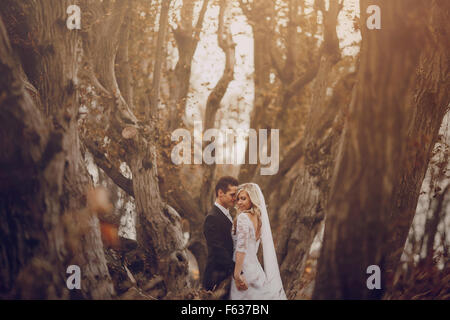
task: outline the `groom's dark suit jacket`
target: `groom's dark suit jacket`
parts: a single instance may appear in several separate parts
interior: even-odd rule
[[[211,290],[232,274],[234,269],[233,254],[233,242],[231,234],[232,223],[218,207],[214,205],[213,207],[206,217],[204,224],[204,233],[207,243],[208,251],[208,255],[203,282],[203,285],[206,290]]]

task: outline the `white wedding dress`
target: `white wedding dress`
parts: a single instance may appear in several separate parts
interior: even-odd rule
[[[252,203],[260,208],[262,221],[261,232],[261,239],[256,240],[256,232],[253,224],[246,212],[240,213],[237,219],[236,236],[233,229],[232,234],[234,245],[234,253],[233,258],[235,262],[236,252],[244,252],[245,256],[242,269],[243,275],[248,285],[248,289],[243,291],[238,291],[234,279],[231,284],[230,295],[230,300],[286,300],[286,297],[281,280],[271,232],[270,225],[265,204],[264,198],[259,188],[256,184],[246,184],[242,186],[249,194]],[[261,265],[257,256],[259,246],[262,241],[263,245],[263,252],[265,271]]]

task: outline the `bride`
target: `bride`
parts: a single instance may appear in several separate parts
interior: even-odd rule
[[[232,233],[234,244],[234,253],[233,257],[235,262],[234,279],[231,284],[230,297],[231,300],[287,300],[283,287],[280,274],[267,211],[264,198],[259,186],[253,183],[248,183],[239,186],[237,193],[237,202],[238,214],[233,224]],[[264,270],[258,260],[257,254],[260,243],[262,242]]]

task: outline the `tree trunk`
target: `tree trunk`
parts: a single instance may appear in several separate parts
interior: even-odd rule
[[[209,0],[203,0],[197,21],[194,28],[193,26],[195,1],[184,1],[181,11],[181,20],[178,26],[173,31],[179,55],[175,70],[168,70],[167,82],[169,97],[165,103],[168,107],[160,111],[159,119],[163,119],[162,124],[159,128],[161,139],[161,150],[158,150],[159,184],[161,195],[169,205],[179,212],[181,216],[190,222],[190,241],[188,247],[196,258],[201,272],[206,264],[207,250],[203,232],[203,223],[206,212],[201,209],[201,203],[192,197],[180,182],[180,167],[173,166],[170,156],[171,143],[170,138],[171,133],[178,128],[183,127],[183,121],[190,84],[192,62],[200,37]]]
[[[221,102],[227,90],[229,85],[234,78],[235,60],[235,48],[236,44],[233,41],[231,33],[228,26],[226,24],[227,18],[227,10],[228,10],[226,1],[222,0],[220,2],[220,9],[217,35],[219,47],[225,53],[225,66],[223,74],[208,97],[205,112],[203,131],[203,135],[208,130],[214,128],[217,111],[219,110]],[[200,192],[200,203],[202,212],[208,212],[212,205],[212,201],[214,198],[214,189],[213,185],[215,178],[216,163],[212,165],[204,165],[204,178]]]
[[[180,222],[176,212],[165,207],[161,199],[158,183],[154,135],[155,129],[152,121],[147,121],[143,124],[138,122],[127,102],[123,97],[119,87],[114,67],[117,61],[116,53],[122,46],[130,44],[120,42],[122,25],[130,6],[124,1],[118,1],[107,6],[100,4],[91,4],[84,9],[90,13],[88,22],[89,31],[84,41],[92,67],[90,79],[94,79],[97,83],[96,89],[104,93],[102,103],[107,107],[108,137],[114,141],[115,146],[119,150],[108,150],[107,153],[115,153],[123,156],[132,173],[132,190],[136,203],[137,218],[136,225],[138,247],[145,252],[145,273],[149,278],[158,274],[163,277],[166,290],[175,292],[186,287],[188,267],[187,263],[186,252],[182,246],[182,234]],[[119,80],[123,88],[129,87],[130,78],[121,76]],[[105,160],[104,150],[92,153],[98,159]],[[88,143],[89,149],[96,148],[92,144]],[[136,101],[143,101],[142,97],[136,97]],[[121,171],[116,169],[109,171],[116,173]],[[150,122],[150,127],[144,124]],[[129,183],[122,183],[128,187]],[[138,54],[136,51],[129,54]]]
[[[449,107],[450,100],[449,95],[450,90],[449,65],[450,54],[446,43],[450,32],[450,28],[447,22],[450,18],[449,11],[450,7],[448,1],[431,1],[431,19],[429,23],[432,31],[431,37],[435,42],[433,46],[427,47],[420,59],[413,96],[411,103],[414,111],[408,128],[408,165],[401,167],[401,178],[395,185],[390,211],[390,218],[393,222],[393,229],[388,240],[391,251],[387,258],[386,267],[390,279],[398,265],[416,210],[420,190],[434,146],[438,139],[439,130],[443,118]]]
[[[340,133],[337,125],[339,121],[337,116],[347,101],[344,97],[349,91],[347,86],[351,75],[344,78],[334,89],[335,93],[332,100],[327,102],[327,90],[330,85],[329,76],[333,68],[341,58],[336,28],[338,15],[342,8],[342,4],[336,1],[330,3],[330,9],[325,11],[324,2],[319,9],[323,12],[324,20],[324,36],[325,40],[322,46],[320,64],[313,85],[313,97],[304,136],[302,140],[302,152],[305,156],[298,176],[294,184],[285,219],[292,222],[283,225],[280,238],[279,251],[281,258],[281,272],[286,285],[287,295],[294,299],[299,286],[311,245],[318,231],[325,216],[325,211],[329,190],[328,186],[335,154],[335,149]]]
[[[25,71],[21,71],[21,61],[14,58],[5,30],[1,27],[2,91],[7,98],[2,102],[1,135],[2,144],[8,152],[1,153],[2,168],[11,168],[2,182],[1,194],[2,228],[6,241],[2,242],[2,295],[6,297],[43,299],[54,298],[81,298],[108,299],[115,294],[105,261],[97,217],[86,208],[85,192],[91,183],[83,163],[79,146],[76,116],[79,108],[76,90],[79,52],[79,36],[77,32],[72,32],[65,27],[66,13],[70,1],[39,1],[25,5],[9,2],[2,13],[15,49],[23,63]],[[81,290],[69,291],[65,285],[66,268],[74,264],[81,268]],[[47,121],[38,108],[44,111],[51,121]]]
[[[167,290],[173,293],[183,289],[187,286],[188,270],[188,265],[187,254],[183,245],[181,225],[181,219],[177,212],[164,206],[161,200],[159,190],[157,179],[156,154],[154,147],[147,145],[142,145],[137,153],[131,157],[130,166],[133,176],[133,185],[135,193],[137,216],[137,239],[139,246],[147,252],[145,261],[148,265],[153,274],[158,273],[164,278]]]
[[[250,128],[257,130],[262,129],[268,129],[271,127],[269,118],[267,115],[267,108],[272,100],[269,95],[270,85],[271,58],[270,53],[273,40],[273,28],[271,28],[274,22],[274,3],[270,0],[261,0],[250,4],[244,4],[241,0],[241,7],[246,15],[249,22],[252,26],[254,41],[254,84],[255,88],[253,108],[250,120]],[[238,179],[240,183],[250,182],[257,172],[258,166],[249,164],[249,145],[247,142],[245,157],[245,164],[241,164]]]
[[[151,115],[157,115],[159,111],[159,107],[161,80],[161,74],[163,59],[165,58],[164,53],[164,46],[166,42],[166,37],[168,26],[168,21],[169,11],[171,0],[164,0],[161,5],[160,21],[159,25],[158,38],[157,42],[155,63],[153,75],[153,82],[151,88],[151,108],[146,109],[146,118],[149,119]],[[147,84],[149,86],[149,80]]]
[[[183,124],[182,118],[184,116],[187,98],[189,92],[192,62],[199,41],[206,12],[208,6],[209,0],[203,0],[201,9],[195,27],[192,26],[193,22],[195,1],[184,1],[181,11],[181,23],[173,31],[179,54],[179,58],[174,71],[169,73],[170,97],[166,103],[167,107],[164,116],[165,122],[163,127],[163,131],[169,134],[178,128]]]
[[[342,139],[334,172],[326,219],[324,238],[313,297],[317,299],[357,299],[380,298],[384,290],[384,274],[381,276],[381,290],[369,290],[366,283],[369,276],[366,271],[369,266],[376,265],[384,272],[386,255],[388,251],[386,238],[389,234],[389,210],[391,206],[393,188],[399,178],[398,174],[406,159],[408,118],[415,111],[409,103],[409,96],[413,78],[419,59],[421,49],[429,45],[429,35],[426,31],[430,9],[421,1],[409,1],[401,0],[393,1],[383,0],[378,1],[383,17],[381,30],[369,30],[362,25],[363,39],[359,74]],[[361,0],[361,20],[364,25],[367,18],[366,10],[369,4],[367,0]]]

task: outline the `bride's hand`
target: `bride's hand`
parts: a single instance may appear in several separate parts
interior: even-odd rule
[[[245,279],[242,275],[238,275],[235,279],[234,277],[236,286],[239,291],[244,291],[248,289],[248,287],[247,283]]]

